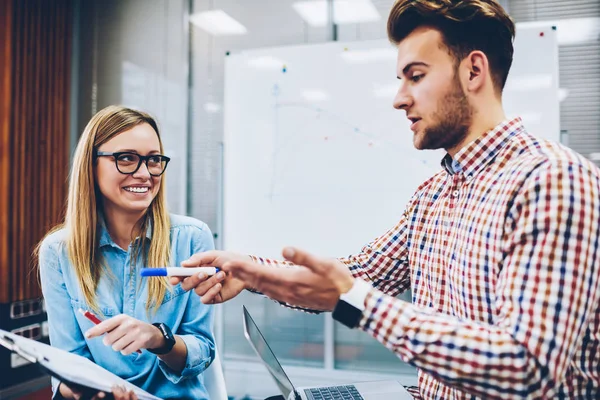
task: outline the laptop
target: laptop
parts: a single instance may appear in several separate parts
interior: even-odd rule
[[[244,333],[251,346],[257,354],[275,381],[279,389],[286,400],[323,400],[330,399],[383,400],[395,399],[400,400],[412,400],[413,398],[408,392],[398,381],[392,380],[363,382],[359,383],[324,387],[295,387],[287,375],[245,306],[243,306]]]

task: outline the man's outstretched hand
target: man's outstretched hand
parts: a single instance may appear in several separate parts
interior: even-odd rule
[[[347,266],[336,259],[317,257],[305,251],[291,247],[286,247],[283,251],[283,255],[286,260],[296,264],[298,268],[274,268],[255,263],[251,259],[235,258],[224,263],[221,268],[235,280],[242,282],[248,287],[255,289],[275,300],[302,307],[318,310],[328,311],[333,310],[341,294],[348,292],[354,283],[354,279]]]
[[[170,277],[170,283],[175,285],[181,282],[182,288],[187,291],[193,289],[197,295],[201,296],[201,301],[206,304],[218,304],[229,300],[235,297],[247,287],[244,282],[231,276],[222,271],[218,273],[210,277],[204,273],[188,277]],[[244,260],[253,261],[249,256],[241,255],[230,252],[214,250],[195,254],[189,259],[181,263],[182,267],[197,267],[212,266],[222,268],[227,262],[235,260]]]

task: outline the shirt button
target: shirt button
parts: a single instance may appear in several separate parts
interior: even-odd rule
[[[457,191],[456,189],[453,193],[453,197],[458,197],[459,193],[458,189]]]
[[[473,179],[473,175],[472,174],[469,174],[468,176],[467,174],[466,181],[469,182]]]

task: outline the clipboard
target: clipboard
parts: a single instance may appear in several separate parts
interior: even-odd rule
[[[105,392],[110,394],[113,386],[117,385],[133,391],[140,400],[162,400],[158,397],[154,396],[103,368],[84,357],[47,345],[43,343],[14,334],[0,329],[0,345],[17,354],[26,360],[37,365],[48,374],[67,384],[74,384]]]

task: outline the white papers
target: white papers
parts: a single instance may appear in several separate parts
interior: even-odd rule
[[[152,395],[101,367],[84,357],[29,339],[4,331],[0,329],[0,344],[31,362],[36,362],[53,375],[59,379],[110,393],[113,386],[117,385],[133,391],[139,399],[150,400],[160,400],[160,398]]]

